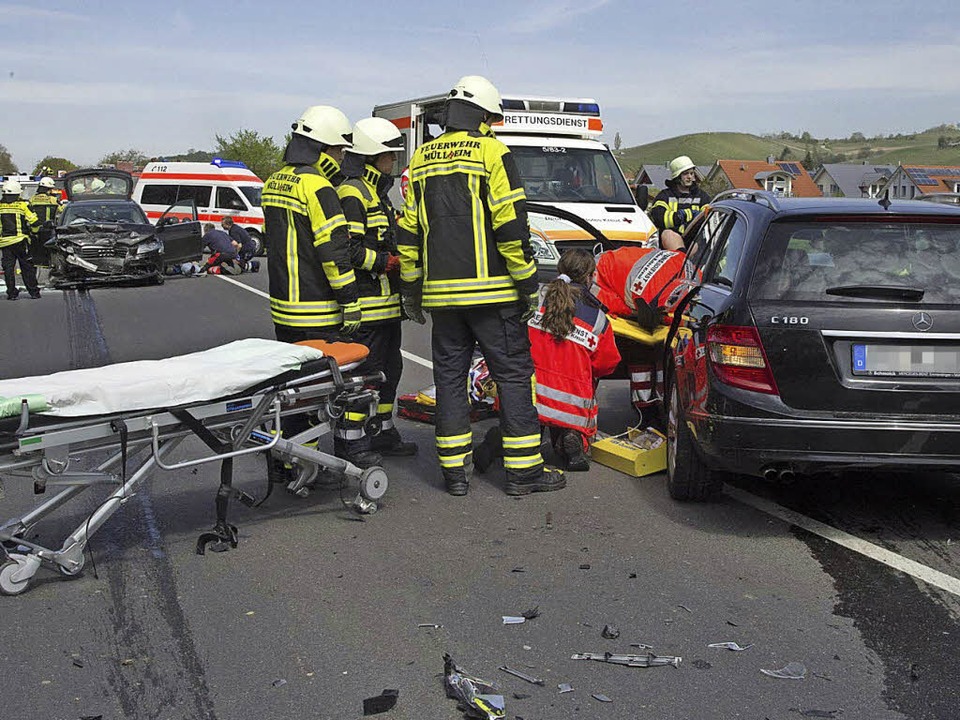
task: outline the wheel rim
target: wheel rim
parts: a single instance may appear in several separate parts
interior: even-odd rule
[[[668,476],[673,477],[676,465],[677,441],[679,402],[676,387],[676,383],[671,384],[670,398],[668,407],[667,430],[667,466]]]

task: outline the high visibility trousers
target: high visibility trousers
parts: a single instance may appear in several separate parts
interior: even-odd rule
[[[8,297],[16,297],[19,293],[16,283],[15,267],[19,263],[24,284],[31,295],[35,295],[40,292],[36,269],[30,254],[28,241],[24,240],[17,243],[0,248],[0,263],[2,267]]]
[[[520,309],[516,305],[504,306],[487,306],[458,310],[433,310],[432,315],[432,352],[434,377],[436,388],[436,439],[439,462],[446,476],[463,469],[465,458],[472,448],[468,376],[475,344],[479,345],[497,387],[505,468],[508,480],[535,481],[543,474],[543,461],[540,451],[540,425],[535,405],[533,367],[526,325],[520,322]]]
[[[352,341],[365,345],[369,350],[369,354],[360,369],[366,374],[383,372],[386,380],[377,386],[379,393],[377,416],[384,431],[394,427],[394,406],[403,367],[401,351],[401,322],[398,320],[372,325],[363,324],[358,332],[351,337]],[[365,406],[360,411],[366,411]]]

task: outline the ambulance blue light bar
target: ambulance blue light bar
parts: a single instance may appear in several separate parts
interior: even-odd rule
[[[219,157],[215,157],[211,160],[211,164],[223,168],[242,168],[246,169],[248,167],[241,161],[225,160]]]
[[[599,116],[600,112],[599,105],[596,103],[584,103],[564,102],[562,110],[564,112],[589,115]]]

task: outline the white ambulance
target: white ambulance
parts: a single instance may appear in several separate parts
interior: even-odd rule
[[[657,245],[657,229],[638,204],[611,150],[600,139],[603,129],[599,106],[593,99],[535,97],[523,95],[503,95],[504,122],[493,126],[497,137],[509,147],[516,163],[528,201],[548,205],[582,218],[601,231],[614,245],[633,244]],[[445,94],[376,106],[372,114],[392,121],[406,137],[406,154],[398,166],[404,169],[417,146],[442,133]],[[532,239],[541,279],[553,279],[561,250],[579,247],[594,250],[596,241],[584,230],[557,217],[530,212]]]
[[[171,204],[191,200],[195,201],[200,221],[213,223],[218,226],[225,216],[231,216],[236,224],[247,230],[262,246],[264,217],[261,205],[263,181],[241,162],[214,158],[210,163],[198,162],[151,162],[143,170],[135,187],[133,198],[145,211],[149,219],[155,221]]]

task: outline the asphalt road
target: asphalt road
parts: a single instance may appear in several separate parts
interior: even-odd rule
[[[422,445],[419,456],[387,463],[391,483],[381,511],[358,522],[333,492],[316,492],[304,500],[278,490],[260,509],[232,506],[230,519],[240,527],[240,547],[227,553],[195,555],[196,539],[213,523],[217,470],[157,473],[93,536],[85,571],[71,579],[42,568],[24,595],[0,598],[0,719],[254,720],[361,717],[363,698],[399,688],[399,703],[383,718],[462,718],[442,689],[442,654],[448,651],[466,671],[495,682],[507,697],[507,718],[538,719],[591,718],[874,718],[959,718],[960,597],[868,557],[880,548],[953,578],[960,578],[957,530],[960,484],[954,475],[824,477],[781,489],[746,480],[712,504],[678,504],[668,499],[661,474],[635,479],[596,464],[588,474],[574,474],[564,491],[515,499],[502,493],[502,470],[476,479],[467,498],[448,497],[442,489],[429,426],[400,421],[401,430]],[[15,377],[191,352],[245,337],[273,337],[265,298],[240,286],[265,291],[266,273],[227,280],[215,277],[171,279],[163,287],[45,293],[42,300],[0,304],[0,374]],[[640,653],[631,643],[651,644],[658,654],[682,656],[680,667],[630,668],[569,658],[576,652]],[[36,528],[40,541],[55,546],[97,506],[97,497],[81,497]],[[602,424],[607,431],[622,429],[631,419],[625,383],[602,383]],[[6,477],[0,522],[32,507],[34,489],[29,479]],[[237,461],[237,486],[261,496],[266,486],[261,458]],[[400,391],[414,391],[432,383],[429,367],[408,358]],[[407,325],[404,349],[417,358],[429,358],[429,332]],[[776,679],[760,672],[802,662],[805,679]],[[521,625],[503,625],[500,618],[537,607],[541,615]],[[504,664],[543,679],[545,686],[530,685],[497,669]],[[865,541],[854,551],[837,543],[833,528]],[[753,646],[741,653],[706,647],[725,640]],[[619,639],[601,637],[605,624],[620,629]],[[196,452],[197,443],[184,443],[178,454]],[[571,683],[574,692],[559,694],[558,683]]]

